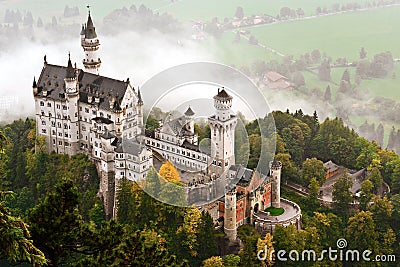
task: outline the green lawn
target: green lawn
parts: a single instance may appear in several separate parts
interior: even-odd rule
[[[400,57],[400,28],[396,25],[400,25],[400,6],[385,8],[379,9],[317,18],[308,20],[283,23],[252,28],[248,29],[257,37],[259,41],[277,50],[286,55],[292,55],[296,58],[305,53],[310,52],[314,49],[319,49],[321,53],[325,52],[335,60],[340,57],[345,57],[351,61],[358,60],[360,48],[365,47],[368,57],[383,51],[391,51],[394,57]]]
[[[284,213],[284,209],[283,208],[267,207],[269,208],[265,209],[265,211],[270,213],[271,216],[278,216]]]
[[[215,58],[216,58],[223,63],[240,67],[241,66],[250,66],[257,60],[271,61],[272,60],[281,60],[281,57],[278,56],[259,46],[255,45],[250,45],[246,39],[242,37],[240,43],[233,43],[235,36],[234,32],[225,32],[220,39],[216,39],[211,37],[207,40],[203,42],[204,47],[209,51],[214,54]]]

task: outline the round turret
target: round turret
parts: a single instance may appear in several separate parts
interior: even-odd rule
[[[227,236],[229,240],[233,241],[236,240],[237,236],[236,215],[236,187],[235,187],[229,191],[225,194],[225,200],[224,221],[224,231]]]

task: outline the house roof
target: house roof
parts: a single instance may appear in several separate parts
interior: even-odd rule
[[[339,169],[339,166],[334,163],[330,160],[330,161],[324,163],[323,165],[325,169],[331,171],[329,172],[333,172]]]
[[[282,79],[285,80],[286,80],[288,79],[284,76],[278,73],[273,71],[270,71],[266,73],[265,76],[269,81],[275,82]]]
[[[94,99],[97,95],[100,99],[99,106],[100,109],[111,110],[117,109],[128,87],[129,83],[122,81],[86,72],[78,68],[79,97],[79,101],[88,104],[95,104]],[[49,64],[45,64],[43,68],[40,76],[37,82],[38,88],[38,97],[43,97],[43,91],[47,90],[47,98],[60,101],[65,101],[65,84],[64,79],[67,75],[67,67]],[[113,108],[110,107],[110,100],[115,100]],[[89,95],[93,98],[92,103],[88,102]]]
[[[279,80],[275,82],[270,82],[268,85],[269,88],[274,89],[286,89],[294,87],[294,84],[293,84],[288,81],[284,80],[280,79],[282,80]]]

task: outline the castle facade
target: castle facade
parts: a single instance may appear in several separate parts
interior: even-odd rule
[[[217,183],[226,195],[213,203],[217,208],[215,219],[224,220],[224,230],[230,240],[236,240],[236,227],[248,223],[255,223],[255,216],[271,205],[279,208],[281,204],[280,189],[281,164],[275,161],[271,163],[270,173],[266,175],[235,164],[234,136],[237,118],[231,111],[233,97],[222,87],[213,98],[215,113],[208,118],[211,134],[210,138],[213,144],[210,151],[200,149],[197,135],[194,130],[194,111],[189,107],[182,116],[165,122],[156,130],[148,132],[143,124],[143,102],[140,90],[133,87],[128,79],[124,81],[114,79],[99,75],[101,61],[98,55],[100,43],[89,11],[88,18],[81,31],[81,43],[85,56],[82,62],[85,69],[80,69],[73,65],[69,56],[66,67],[48,63],[45,55],[43,69],[38,79],[33,81],[33,92],[35,103],[37,134],[45,138],[48,151],[72,156],[78,154],[87,154],[96,164],[100,179],[99,195],[103,200],[107,219],[115,216],[116,208],[115,195],[119,180],[124,177],[131,181],[144,180],[153,163],[153,154],[171,162],[179,169],[186,171],[199,172],[208,177],[209,181],[200,185],[194,180],[188,184],[193,195],[202,195],[208,200],[221,193],[214,190]],[[264,222],[272,221],[265,217],[262,231],[274,231],[264,227]],[[230,185],[231,180],[239,181],[234,185]]]

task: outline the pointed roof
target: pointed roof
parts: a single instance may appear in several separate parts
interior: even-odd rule
[[[75,78],[75,71],[73,67],[72,68],[72,63],[70,58],[70,54],[69,52],[68,66],[67,64],[66,74],[66,78]]]
[[[97,36],[93,22],[89,10],[87,23],[86,25],[86,29],[85,38],[89,39],[93,39],[97,37]]]
[[[86,32],[85,26],[86,25],[82,24],[82,27],[80,35],[85,35],[85,30]]]
[[[34,75],[33,86],[31,87],[36,88],[37,88],[37,85],[36,80]]]
[[[189,116],[193,116],[195,114],[193,110],[192,110],[190,106],[189,106],[187,110],[184,114],[184,115]]]
[[[220,98],[227,99],[232,99],[232,95],[231,97],[225,90],[223,86],[221,91],[220,87],[219,89],[218,87],[218,94],[213,98],[217,98],[222,99]]]
[[[140,89],[138,89],[138,104],[143,105],[143,101],[141,95]]]
[[[106,127],[105,130],[103,134],[100,136],[105,139],[110,139],[116,137],[115,135],[110,132]]]

